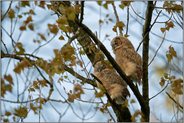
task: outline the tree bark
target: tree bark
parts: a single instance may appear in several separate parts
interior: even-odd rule
[[[153,10],[154,9],[153,5],[153,1],[149,1],[147,7],[145,19],[145,23],[144,24],[142,38],[143,36],[143,53],[142,51],[143,57],[143,83],[142,81],[143,85],[142,91],[143,93],[143,97],[145,100],[145,106],[141,108],[143,115],[143,119],[145,122],[149,122],[150,111],[149,102],[149,91],[148,74],[148,69],[149,53],[149,34],[151,22]]]
[[[93,65],[94,66],[97,61],[104,60],[104,58],[105,58],[100,49],[98,49],[91,39],[89,35],[82,29],[79,29],[79,27],[77,23],[71,21],[67,21],[69,22],[69,26],[73,28],[73,33],[75,34],[76,32],[79,33],[79,37],[78,35],[77,39],[79,43],[83,48],[83,49],[85,52],[87,56]],[[130,122],[131,120],[131,115],[129,110],[128,107],[122,107],[121,105],[117,105],[114,101],[113,102],[108,94],[106,94],[108,99],[111,104],[113,110],[116,115],[117,119],[117,122]],[[66,6],[70,5],[63,2],[58,2],[60,3],[56,2],[58,3],[53,6],[56,7],[56,5],[62,4]],[[79,20],[75,20],[78,21],[79,23]],[[56,3],[55,1],[54,3]],[[77,32],[78,31],[80,32]],[[97,54],[99,55],[96,55]]]

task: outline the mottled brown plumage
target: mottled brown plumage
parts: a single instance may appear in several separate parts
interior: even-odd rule
[[[118,64],[125,73],[126,75],[131,77],[135,82],[136,80],[139,84],[141,83],[142,75],[142,61],[141,57],[135,50],[131,42],[126,38],[122,36],[118,36],[114,38],[111,43],[112,48],[115,55],[115,59]]]
[[[127,85],[123,79],[117,74],[113,67],[111,67],[108,63],[100,61],[96,63],[94,69],[94,74],[102,83],[105,88],[109,94],[111,98],[111,99],[116,100],[114,101],[118,104],[121,104],[126,100],[127,96],[130,96],[129,92],[127,88]]]

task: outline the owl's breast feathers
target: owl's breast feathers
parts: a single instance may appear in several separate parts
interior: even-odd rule
[[[102,62],[99,62],[95,64],[94,71],[94,75],[100,80],[112,99],[118,104],[122,104],[125,100],[128,97],[126,96],[130,96],[130,94],[127,88],[127,85],[123,79],[118,75],[114,69],[114,68],[107,66],[109,65]],[[102,68],[104,69],[101,69]]]

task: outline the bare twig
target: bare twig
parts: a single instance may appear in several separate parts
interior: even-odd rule
[[[114,1],[112,4],[114,12],[116,18],[116,22],[120,22],[119,17],[117,12],[116,7],[114,4]],[[123,35],[122,30],[120,27],[119,30],[120,35]]]
[[[180,105],[168,92],[166,92],[167,96],[176,104],[183,110],[183,106]]]
[[[157,54],[163,43],[166,35],[166,33],[164,33],[164,36],[161,43],[155,53],[153,57],[148,65],[149,66],[153,61]]]
[[[13,1],[10,1],[10,3],[7,10],[3,16],[2,15],[1,21],[3,21],[3,20],[9,11],[11,7]]]
[[[144,20],[146,19],[144,18],[137,13],[132,6],[131,4],[130,6],[131,8],[136,15],[140,18]]]
[[[156,22],[156,20],[157,20],[159,16],[162,11],[162,9],[158,14],[154,21],[149,28],[149,31],[148,29],[142,40],[139,44],[136,50],[136,53],[138,51],[141,45],[145,39],[147,35],[148,35],[151,30],[153,26]]]
[[[169,81],[164,88],[159,92],[150,98],[149,97],[149,101],[154,98],[160,94],[166,89],[169,84]]]
[[[129,19],[129,5],[127,8],[127,24],[126,31],[126,35],[128,35],[128,31]]]
[[[41,45],[34,50],[31,54],[33,54],[42,47],[46,45],[52,41],[56,36],[55,34],[52,38],[42,45]]]

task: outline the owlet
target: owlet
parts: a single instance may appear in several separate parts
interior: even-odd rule
[[[141,83],[142,75],[142,61],[141,57],[135,50],[131,42],[126,38],[122,36],[118,36],[114,38],[111,43],[112,48],[115,55],[115,59],[117,63],[125,73],[128,76],[133,80],[138,82],[139,84]]]
[[[114,99],[117,104],[121,104],[126,100],[127,96],[130,96],[130,94],[127,88],[127,84],[125,82],[116,72],[113,67],[112,67],[106,62],[104,62],[100,61],[96,63],[94,67],[94,74],[102,83],[104,88],[105,88],[113,101]]]

